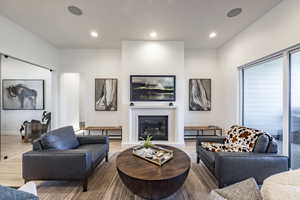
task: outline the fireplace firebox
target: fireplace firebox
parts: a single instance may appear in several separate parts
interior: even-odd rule
[[[161,115],[155,116],[151,115],[147,115],[145,116],[138,116],[138,132],[139,140],[141,140],[141,138],[145,138],[149,135],[152,136],[152,140],[168,140],[168,116]]]

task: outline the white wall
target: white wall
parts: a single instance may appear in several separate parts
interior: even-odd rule
[[[44,89],[45,89],[44,102],[45,110],[52,110],[52,90],[51,88],[52,84],[51,71],[35,67],[31,65],[8,58],[2,58],[1,63],[1,79],[43,79],[45,84]],[[33,119],[37,120],[41,120],[42,116],[43,110],[1,110],[1,133],[4,135],[14,135],[19,134],[20,127],[25,120],[30,121]]]
[[[0,52],[6,54],[29,61],[38,64],[43,65],[50,66],[54,69],[59,70],[58,63],[58,50],[46,41],[33,34],[25,29],[6,18],[0,15]],[[51,96],[52,98],[51,102],[52,120],[52,127],[56,127],[58,123],[58,117],[57,104],[58,106],[57,97],[57,92],[58,88],[57,83],[57,71],[53,71],[51,76],[52,82],[51,88],[52,92]]]
[[[80,89],[79,91],[80,85],[80,74],[78,73],[62,73],[60,77],[60,108],[60,116],[59,125],[62,126],[67,126],[72,125],[75,131],[79,129],[79,111]]]
[[[60,64],[61,68],[60,71],[62,73],[79,73],[80,77],[80,121],[85,121],[87,126],[109,126],[118,126],[121,124],[120,99],[121,95],[120,86],[120,81],[119,79],[118,88],[119,93],[118,100],[118,111],[109,112],[101,111],[95,111],[95,78],[120,78],[120,64],[121,60],[120,55],[120,50],[110,49],[104,50],[65,50],[61,51]],[[62,91],[60,95],[64,95]]]
[[[220,68],[222,67],[217,65],[217,57],[216,50],[202,49],[186,49],[185,52],[185,102],[185,125],[193,126],[202,125],[204,126],[209,125],[220,125],[222,121],[223,105],[222,89],[223,85],[221,79]],[[212,106],[211,111],[189,111],[188,103],[189,99],[189,90],[188,86],[189,80],[194,78],[207,78],[211,79],[212,85]]]
[[[155,58],[155,54],[151,54],[151,50],[139,51],[143,58],[139,57],[139,61],[135,61],[136,55],[125,54],[132,64],[126,67],[121,65],[121,51],[118,49],[103,49],[99,50],[60,50],[60,73],[80,73],[80,121],[85,121],[87,126],[99,125],[103,126],[107,125],[118,126],[122,124],[122,116],[127,117],[128,111],[126,106],[129,104],[129,78],[130,74],[178,74],[170,69],[170,65],[177,65],[175,61],[169,64],[163,63],[165,58],[172,59],[178,55],[162,54]],[[216,50],[194,49],[189,49],[184,52],[184,70],[180,74],[180,78],[184,73],[184,95],[179,95],[184,98],[183,108],[185,109],[184,114],[185,125],[207,125],[212,124],[219,125],[222,117],[222,98],[221,94],[222,86],[219,75],[216,57]],[[202,112],[188,111],[188,78],[212,78],[212,111],[208,112]],[[95,111],[94,104],[95,78],[118,78],[118,111],[112,112]],[[155,64],[146,59],[162,59]],[[129,67],[129,71],[125,71],[127,67]],[[132,68],[133,64],[135,68]],[[124,81],[122,77],[125,77]]]
[[[223,115],[224,121],[223,126],[227,127],[238,122],[238,72],[237,67],[265,56],[293,45],[300,43],[300,28],[299,24],[300,12],[300,0],[285,0],[270,11],[264,16],[250,26],[224,45],[224,46],[218,49],[218,66],[222,69],[221,73],[223,78],[223,89],[222,89],[224,105]]]
[[[60,79],[59,74],[71,72],[72,73],[79,73],[80,79],[80,121],[86,121],[86,125],[119,125],[122,123],[121,104],[121,95],[122,95],[120,78],[121,74],[121,49],[85,50],[58,50],[50,44],[28,31],[4,17],[0,16],[0,52],[24,59],[38,64],[56,67],[63,66],[52,73],[52,107],[54,126],[55,127],[60,125],[61,111],[58,114],[58,95],[64,95],[62,91],[58,92],[61,87],[59,83]],[[186,110],[184,117],[186,118],[185,122],[187,125],[206,124],[217,124],[216,120],[219,114],[216,114],[219,106],[217,95],[219,94],[218,88],[215,61],[216,63],[214,50],[188,50],[184,56],[186,68],[181,74],[185,74],[185,78],[184,85],[185,89],[184,100],[185,109],[188,109],[187,103],[188,103],[187,83],[189,78],[212,77],[213,94],[212,112],[190,112]],[[96,112],[94,108],[94,78],[105,78],[104,77],[119,78],[119,96],[118,101],[119,109],[115,112]],[[140,73],[154,73],[161,74],[148,64],[145,64]],[[156,56],[147,50],[143,55],[144,60],[146,56],[150,59],[159,59],[150,56]],[[126,92],[124,97],[126,103],[130,100]],[[143,71],[148,68],[155,71]],[[172,74],[172,71],[166,70],[168,73]],[[156,65],[159,71],[159,65]],[[162,53],[160,56],[164,56]]]
[[[122,41],[122,47],[121,60],[122,64],[121,71],[121,81],[122,85],[121,89],[122,117],[123,115],[122,124],[124,128],[122,142],[126,144],[128,141],[128,108],[130,101],[130,75],[176,75],[176,99],[175,104],[177,108],[176,118],[177,128],[175,135],[176,139],[174,140],[184,144],[183,138],[184,130],[184,114],[185,96],[184,87],[185,89],[184,68],[184,42],[141,41]],[[153,102],[146,102],[142,104],[153,104]],[[139,105],[143,103],[135,103]],[[157,104],[162,104],[161,102]]]

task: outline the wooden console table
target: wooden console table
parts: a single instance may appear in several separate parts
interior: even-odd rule
[[[109,136],[108,131],[120,131],[121,133],[120,137],[121,136],[122,139],[122,126],[89,126],[84,128],[81,130],[85,130],[88,131],[88,135],[92,134],[91,133],[91,131],[98,131],[102,133],[102,135],[106,134],[104,135]]]
[[[223,129],[219,127],[215,126],[216,127],[202,126],[185,126],[184,129],[186,131],[196,131],[197,133],[196,137],[197,136],[200,136],[200,131],[202,136],[204,135],[204,131],[212,131],[214,132],[214,136],[218,135],[217,134],[217,131],[221,132],[220,133],[221,136],[223,133]]]

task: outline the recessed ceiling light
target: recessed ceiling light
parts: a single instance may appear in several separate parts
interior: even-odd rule
[[[71,5],[72,6],[68,6],[68,11],[72,14],[78,16],[82,15],[83,14],[82,10],[78,7]]]
[[[217,34],[216,32],[212,32],[209,34],[209,38],[214,38],[218,35]]]
[[[91,37],[96,38],[98,37],[98,33],[95,31],[91,31],[90,33]]]
[[[231,10],[227,13],[227,17],[231,18],[234,17],[235,17],[241,14],[242,10],[242,8],[235,8]]]
[[[157,36],[157,32],[153,31],[149,34],[151,38],[156,38]]]

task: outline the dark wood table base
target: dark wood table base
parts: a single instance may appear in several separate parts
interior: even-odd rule
[[[157,200],[168,197],[178,191],[185,181],[188,175],[190,168],[190,159],[188,155],[184,152],[174,147],[169,146],[159,145],[170,150],[173,150],[174,154],[174,158],[173,158],[162,166],[161,167],[142,159],[132,155],[132,148],[124,151],[118,155],[117,160],[117,167],[118,173],[121,179],[130,191],[139,196],[146,199]]]
[[[118,170],[119,175],[121,179],[123,182],[131,192],[145,199],[153,200],[157,200],[165,198],[172,195],[173,194],[179,190],[184,183],[186,179],[189,172],[189,170],[188,170],[184,173],[174,178],[166,180],[153,180],[149,181],[141,180],[133,178],[130,177]]]

